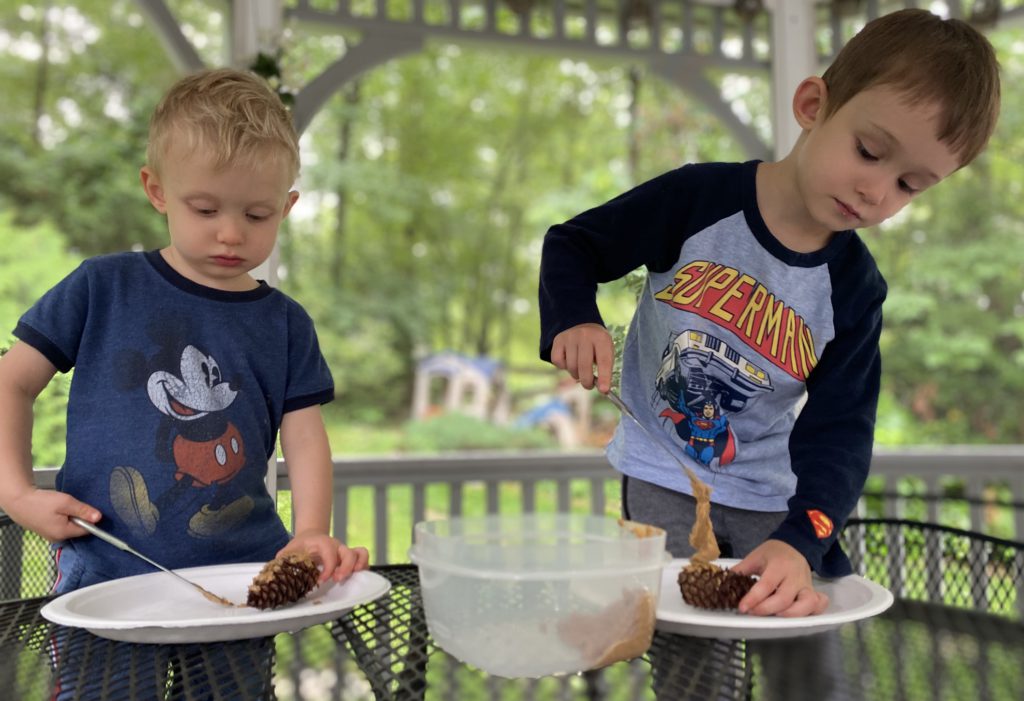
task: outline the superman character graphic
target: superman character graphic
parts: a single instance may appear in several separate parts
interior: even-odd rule
[[[161,353],[162,359],[145,361],[147,375],[141,377],[139,365],[142,361],[136,358],[134,375],[138,378],[132,391],[145,392],[152,410],[162,415],[154,440],[156,463],[174,478],[169,487],[165,478],[157,494],[153,494],[142,472],[134,466],[115,466],[110,473],[109,484],[111,503],[118,515],[134,534],[141,537],[152,535],[168,514],[187,510],[187,534],[197,538],[211,538],[225,535],[246,518],[254,507],[253,499],[231,484],[246,463],[245,445],[241,433],[228,417],[239,394],[224,377],[217,359],[191,344],[175,344],[172,353]]]
[[[773,391],[769,375],[716,337],[701,331],[687,330],[674,337],[663,352],[662,363],[656,382],[657,395],[669,405],[658,414],[672,422],[688,456],[706,466],[723,469],[736,458],[736,441],[729,422],[729,415],[743,410],[750,399],[758,394]]]
[[[662,411],[660,416],[670,419],[674,423],[677,433],[685,443],[684,450],[692,458],[707,466],[717,457],[720,468],[727,465],[735,458],[735,442],[727,417],[723,416],[713,400],[707,399],[702,402],[699,416],[693,409],[681,403],[674,408],[669,408]]]

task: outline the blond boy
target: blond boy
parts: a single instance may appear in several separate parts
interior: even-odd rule
[[[331,456],[319,406],[333,398],[333,379],[320,352],[312,320],[296,302],[248,274],[270,256],[281,224],[299,195],[291,189],[299,169],[298,139],[286,109],[261,79],[242,72],[222,68],[189,75],[171,88],[152,116],[146,165],[141,170],[142,185],[153,207],[168,219],[169,244],[158,251],[107,255],[89,259],[39,300],[20,320],[14,332],[19,340],[0,361],[0,507],[21,524],[58,545],[58,592],[150,570],[148,565],[88,535],[68,518],[75,515],[97,524],[170,568],[267,560],[282,552],[309,551],[322,566],[321,581],[343,579],[367,566],[367,551],[339,543],[328,532],[331,503]],[[31,474],[32,403],[56,372],[75,368],[69,399],[66,460],[58,476],[56,492],[35,488]],[[278,433],[292,483],[295,532],[288,534],[263,483]]]

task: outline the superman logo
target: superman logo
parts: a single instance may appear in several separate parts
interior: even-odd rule
[[[807,511],[806,513],[814,529],[816,536],[820,539],[828,538],[832,534],[834,526],[832,520],[825,514],[819,510],[812,509]]]

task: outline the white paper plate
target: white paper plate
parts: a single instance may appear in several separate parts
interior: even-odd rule
[[[689,559],[675,559],[663,569],[656,625],[659,630],[699,637],[731,639],[763,639],[802,636],[833,629],[845,623],[877,615],[890,607],[894,600],[893,594],[880,585],[856,575],[830,580],[814,578],[815,589],[829,596],[829,607],[820,615],[794,618],[755,616],[732,611],[713,611],[692,607],[683,601],[677,581],[679,572]],[[719,559],[715,563],[727,567],[740,562],[735,559]]]
[[[376,599],[389,591],[391,582],[376,573],[361,570],[339,585],[329,581],[295,604],[271,610],[224,606],[210,601],[194,588],[163,572],[133,576],[93,585],[62,595],[42,608],[41,613],[46,619],[61,625],[85,628],[101,637],[130,642],[161,643],[205,642],[259,637],[292,631],[337,618],[356,606]],[[262,562],[178,569],[183,576],[236,603],[244,603],[249,585],[262,567]]]

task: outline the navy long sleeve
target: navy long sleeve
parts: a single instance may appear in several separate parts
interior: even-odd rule
[[[714,502],[755,511],[788,511],[786,521],[771,535],[797,548],[820,575],[835,576],[850,573],[849,561],[835,542],[838,533],[859,497],[870,462],[880,374],[879,339],[886,285],[868,250],[853,231],[836,232],[826,248],[809,254],[789,251],[768,231],[756,203],[756,161],[742,164],[695,164],[671,171],[549,230],[544,242],[540,277],[541,357],[549,360],[552,341],[559,332],[585,322],[603,323],[596,301],[597,286],[643,266],[648,276],[622,350],[622,395],[649,429],[712,486]],[[608,448],[609,460],[624,474],[688,494],[688,480],[635,426],[623,421]]]

